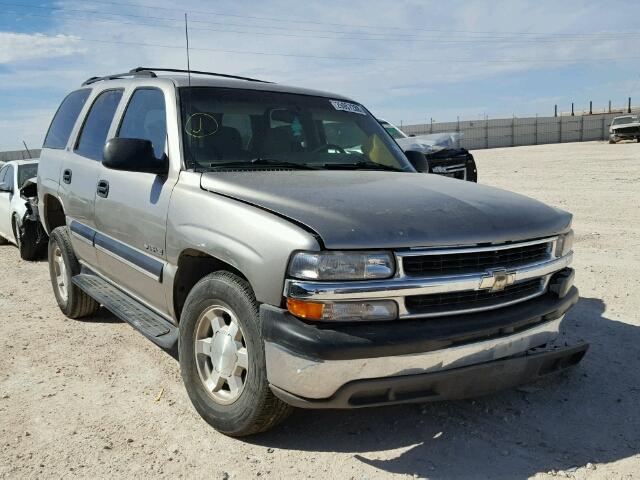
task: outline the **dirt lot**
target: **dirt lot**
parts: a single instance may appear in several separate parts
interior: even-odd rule
[[[581,478],[631,478],[640,474],[640,144],[586,143],[476,151],[481,182],[518,191],[575,213],[577,282],[583,298],[565,321],[569,339],[588,339],[593,345],[582,365],[570,373],[518,391],[511,391],[478,400],[344,412],[297,411],[281,429],[247,440],[235,440],[216,433],[195,413],[182,386],[176,361],[105,311],[81,322],[63,318],[51,293],[46,262],[30,263],[19,260],[15,247],[0,247],[0,476],[4,478],[130,477],[134,476],[230,478],[340,478],[367,479],[396,477],[463,478],[514,478],[558,476]]]

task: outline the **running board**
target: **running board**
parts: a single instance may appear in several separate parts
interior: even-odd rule
[[[157,345],[166,350],[171,350],[176,347],[178,339],[178,328],[158,314],[97,275],[86,273],[82,273],[71,278],[73,283],[115,315],[132,326]]]

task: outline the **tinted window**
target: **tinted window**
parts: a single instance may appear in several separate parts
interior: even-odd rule
[[[158,158],[162,157],[165,149],[166,133],[166,117],[164,97],[162,91],[155,89],[138,89],[133,94],[125,112],[118,134],[119,137],[144,139],[152,141],[155,154]]]
[[[8,169],[8,167],[4,167],[0,168],[0,183],[4,183],[4,178],[6,173]]]
[[[122,96],[122,90],[109,90],[100,94],[94,102],[85,120],[76,149],[76,152],[81,155],[96,160],[101,160],[106,139],[115,112]]]
[[[43,145],[44,148],[61,149],[65,148],[74,125],[90,93],[90,89],[83,89],[71,93],[64,99],[54,116]]]
[[[18,188],[22,188],[26,180],[37,176],[38,163],[34,164],[30,164],[22,165],[18,166]]]

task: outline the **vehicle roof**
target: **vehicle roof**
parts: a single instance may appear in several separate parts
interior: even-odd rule
[[[1,166],[10,165],[20,165],[33,164],[37,164],[39,161],[39,159],[26,159],[22,160],[11,160],[6,162]]]
[[[193,87],[214,87],[289,93],[323,97],[335,99],[353,101],[347,97],[333,93],[323,91],[266,82],[230,79],[221,77],[207,76],[196,74],[192,75],[190,81],[187,75],[179,74],[168,74],[158,73],[157,77],[140,77],[122,78],[107,80],[101,80],[86,86],[101,89],[112,88],[118,86],[123,86],[133,84],[148,85],[152,85],[160,83],[170,83],[178,87],[186,87],[190,85]]]

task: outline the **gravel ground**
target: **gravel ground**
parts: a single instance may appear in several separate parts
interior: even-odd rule
[[[392,407],[347,412],[297,411],[281,428],[253,439],[235,440],[214,432],[193,410],[181,382],[176,361],[104,310],[82,322],[65,319],[54,302],[46,262],[21,262],[14,247],[0,246],[0,478],[130,477],[134,476],[231,478],[437,478],[515,478],[559,476],[581,478],[631,478],[640,475],[640,221],[640,144],[609,145],[597,142],[476,151],[481,182],[518,191],[575,213],[577,283],[583,297],[565,321],[566,339],[588,339],[593,346],[581,365],[571,372],[522,389],[471,401]]]

